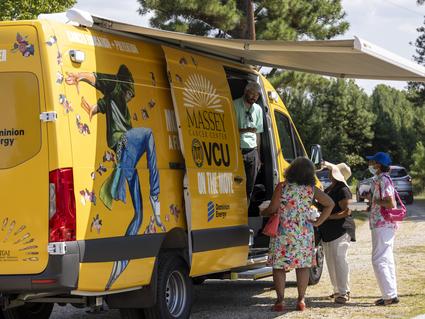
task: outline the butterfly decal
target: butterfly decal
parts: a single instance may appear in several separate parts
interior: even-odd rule
[[[80,134],[86,135],[90,134],[90,130],[88,125],[84,123],[81,122],[81,118],[79,114],[77,114],[76,119],[77,128],[78,128]]]
[[[16,38],[16,42],[15,42],[11,51],[15,53],[19,51],[24,57],[28,57],[32,55],[34,56],[35,48],[34,50],[34,45],[29,43],[27,40],[28,36],[23,36],[19,33],[17,33]]]

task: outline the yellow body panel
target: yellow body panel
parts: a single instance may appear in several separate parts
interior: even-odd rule
[[[0,27],[0,92],[2,116],[0,118],[0,266],[0,274],[32,274],[42,272],[47,264],[48,255],[46,249],[48,237],[48,219],[49,215],[48,198],[48,156],[47,129],[46,125],[40,123],[39,114],[44,111],[46,102],[44,94],[43,70],[41,66],[40,45],[39,35],[35,27],[27,24],[22,25],[18,28],[2,25]]]
[[[247,257],[247,252],[246,250],[247,246],[241,246],[239,247],[234,247],[203,252],[193,253],[192,259],[191,276],[199,276],[204,275],[208,273],[214,273],[229,270],[238,266],[235,265],[243,266],[246,265]],[[243,260],[243,263],[240,261]]]
[[[155,261],[155,258],[146,258],[142,259],[138,259],[132,260],[125,272],[122,274],[114,285],[114,289],[126,289],[145,285],[150,282]],[[105,287],[105,283],[109,278],[110,271],[113,265],[112,261],[107,263],[84,263],[80,264],[80,274],[78,290],[81,291],[90,292],[103,291]]]

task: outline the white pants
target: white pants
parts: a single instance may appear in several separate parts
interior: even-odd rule
[[[372,229],[372,262],[375,274],[383,299],[391,299],[397,297],[397,288],[394,257],[393,254],[393,247],[395,235],[395,229],[391,228],[381,227]]]
[[[349,266],[347,261],[348,249],[349,248],[351,239],[347,233],[332,241],[328,242],[323,242],[323,247],[327,266],[332,286],[335,294],[344,295],[350,292],[349,283]]]

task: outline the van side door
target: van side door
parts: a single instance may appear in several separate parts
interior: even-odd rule
[[[262,77],[264,88],[268,97],[269,104],[276,147],[279,172],[279,179],[281,182],[284,178],[284,171],[295,158],[302,156],[307,156],[304,147],[289,113],[280,97],[268,80]]]
[[[239,143],[239,137],[231,95],[223,65],[216,60],[180,50],[163,46],[167,62],[168,73],[179,132],[179,138],[186,168],[185,202],[191,255],[191,276],[197,276],[221,271],[245,265],[247,261],[249,237],[249,229],[247,223],[247,202],[245,190],[245,179],[244,166]]]

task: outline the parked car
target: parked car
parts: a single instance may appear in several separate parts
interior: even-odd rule
[[[329,177],[329,170],[328,168],[324,168],[316,172],[316,174],[318,178],[323,186],[324,189],[326,189],[329,185],[330,187],[331,181]]]
[[[401,166],[390,166],[390,175],[393,181],[394,185],[400,196],[403,201],[407,204],[412,204],[414,200],[413,194],[412,179],[405,168]],[[364,200],[361,195],[370,191],[372,181],[372,177],[369,171],[366,171],[365,175],[365,179],[361,180],[358,184],[356,188],[356,197],[359,202],[363,202]]]

